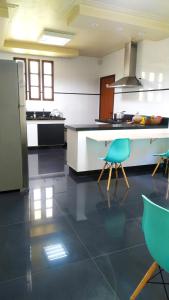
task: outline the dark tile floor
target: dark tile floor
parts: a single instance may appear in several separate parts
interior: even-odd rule
[[[0,193],[0,300],[28,300],[80,300],[127,300],[152,261],[145,245],[141,225],[141,219],[143,208],[141,194],[145,194],[159,204],[165,207],[169,207],[169,192],[167,179],[160,173],[153,179],[150,174],[132,175],[129,178],[131,188],[127,191],[122,177],[116,182],[113,178],[110,192],[106,193],[106,180],[102,180],[100,187],[97,185],[95,176],[85,176],[77,177],[71,174],[66,164],[66,149],[43,149],[29,151],[29,193],[9,192],[11,193]],[[154,285],[148,285],[137,299],[151,300],[166,300],[162,286]]]

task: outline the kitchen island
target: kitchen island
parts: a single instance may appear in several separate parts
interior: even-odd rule
[[[169,130],[168,125],[164,126],[159,125],[153,126],[148,126],[124,124],[93,124],[89,125],[77,125],[67,126],[67,165],[77,172],[82,172],[102,169],[104,161],[99,160],[99,157],[104,157],[110,145],[111,141],[120,138],[128,138],[132,140],[131,147],[131,155],[129,159],[124,163],[124,166],[133,166],[148,165],[155,164],[157,159],[152,155],[155,153],[159,153],[165,151],[169,148]]]

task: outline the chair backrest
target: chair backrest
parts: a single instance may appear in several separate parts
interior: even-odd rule
[[[169,149],[166,153],[166,157],[169,158]]]
[[[165,271],[169,272],[169,210],[166,209],[157,205],[147,198],[146,196],[142,195],[144,202],[144,210],[142,222],[142,225],[144,233],[146,244],[152,257]]]
[[[168,158],[169,158],[169,150],[167,150],[167,151],[162,153],[152,154],[155,156],[164,157],[165,159],[165,157]]]
[[[117,139],[113,141],[112,142],[108,151],[106,155],[105,160],[111,162],[120,163],[126,160],[130,155],[130,147],[131,141],[129,139],[125,138],[126,139]]]

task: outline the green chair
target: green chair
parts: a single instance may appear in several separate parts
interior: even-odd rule
[[[159,267],[159,273],[157,273],[161,275],[162,282],[158,282],[158,284],[163,284],[165,291],[167,299],[169,299],[167,292],[166,285],[169,283],[165,283],[163,278],[162,269],[169,273],[169,210],[168,210],[157,205],[148,199],[146,196],[142,195],[144,202],[144,211],[142,221],[142,227],[144,232],[145,240],[146,244],[151,255],[155,261],[153,263],[143,278],[130,298],[130,300],[135,300],[147,283],[151,283],[152,276]]]
[[[109,168],[109,173],[107,187],[107,191],[108,189],[109,191],[112,172],[113,165],[115,167],[116,179],[118,176],[118,168],[121,167],[122,171],[127,187],[129,188],[129,185],[127,177],[123,165],[122,167],[122,162],[123,162],[129,158],[130,154],[130,145],[131,143],[129,139],[125,138],[126,139],[117,139],[112,142],[108,151],[105,157],[104,158],[100,158],[102,159],[106,162],[105,163],[98,179],[98,183],[99,183],[103,174],[105,169],[108,168]]]
[[[158,156],[159,158],[159,160],[152,174],[152,176],[154,176],[158,169],[161,163],[163,163],[166,159],[166,166],[165,173],[167,173],[168,164],[169,160],[169,150],[166,152],[158,154],[154,154],[154,156]],[[169,172],[169,169],[168,170]]]

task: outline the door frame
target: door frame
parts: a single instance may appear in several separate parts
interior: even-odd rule
[[[114,77],[114,83],[115,81],[115,74],[113,74],[109,75],[100,77],[100,92],[99,105],[99,120],[100,118],[100,112],[101,100],[100,102],[101,98],[101,83],[102,79],[106,79],[107,77],[107,79],[113,77]],[[114,104],[113,102],[113,106],[114,108]]]

